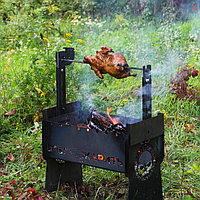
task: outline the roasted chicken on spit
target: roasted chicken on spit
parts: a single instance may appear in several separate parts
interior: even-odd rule
[[[83,62],[88,63],[90,64],[91,68],[99,78],[103,79],[103,75],[101,74],[105,74],[107,73],[114,77],[118,79],[125,78],[131,76],[135,76],[138,74],[134,73],[130,73],[130,69],[127,63],[125,58],[122,54],[118,53],[114,53],[111,48],[106,46],[102,46],[101,49],[102,50],[96,51],[96,56],[92,56],[84,57],[84,58]]]

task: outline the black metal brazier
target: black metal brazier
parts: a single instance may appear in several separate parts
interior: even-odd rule
[[[43,110],[42,135],[43,156],[47,161],[45,188],[49,191],[57,190],[58,185],[66,182],[80,184],[82,183],[82,164],[101,168],[123,173],[129,178],[129,188],[128,199],[143,200],[158,200],[162,199],[162,186],[160,170],[160,165],[164,157],[164,117],[161,113],[154,117],[151,116],[151,66],[143,67],[142,88],[142,99],[143,119],[128,118],[117,116],[126,127],[126,133],[121,134],[117,137],[112,133],[101,131],[97,132],[94,128],[89,130],[81,127],[77,128],[77,124],[84,124],[86,119],[91,111],[82,110],[81,102],[77,101],[66,104],[65,73],[65,66],[71,64],[74,58],[74,48],[65,48],[64,52],[59,50],[56,54],[57,66],[56,65],[57,96],[57,106]]]

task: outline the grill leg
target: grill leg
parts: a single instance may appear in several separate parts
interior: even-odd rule
[[[128,200],[150,200],[161,200],[163,199],[162,194],[162,192],[161,177],[159,165],[155,173],[151,177],[144,181],[141,181],[136,178],[133,174],[129,176],[129,187],[128,196]]]
[[[132,146],[129,147],[129,156],[130,154],[129,161],[129,168],[128,173],[127,175],[129,179],[129,183],[128,200],[163,200],[162,191],[162,182],[161,178],[160,165],[163,159],[164,155],[164,134],[154,138],[150,140],[149,147],[151,145],[156,156],[156,160],[154,168],[152,172],[147,179],[143,180],[140,178],[136,176],[136,172],[134,168],[136,159],[137,158],[133,155],[136,155],[136,151],[141,148],[142,149],[146,148],[144,143],[142,147],[140,143],[139,144]],[[142,164],[146,163],[144,156],[142,161],[142,158],[139,162]],[[148,153],[149,152],[151,152],[148,147]],[[147,145],[148,146],[148,142]]]
[[[46,177],[45,188],[48,192],[49,192],[57,190],[60,185],[67,182],[67,183],[71,184],[75,183],[79,185],[82,184],[82,169],[81,164],[74,163],[70,162],[67,162],[63,164],[61,164],[57,162],[53,159],[47,159]]]

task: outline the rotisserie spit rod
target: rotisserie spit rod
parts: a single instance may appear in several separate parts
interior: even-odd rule
[[[67,59],[66,59],[61,59],[61,61],[66,62],[72,62],[84,64],[90,64],[82,61],[73,60]],[[142,70],[144,69],[142,68],[130,67],[126,67],[129,69]]]

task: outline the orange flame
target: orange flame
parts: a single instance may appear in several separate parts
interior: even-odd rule
[[[112,111],[112,108],[108,108],[107,106],[107,114],[109,118],[112,122],[114,125],[118,123],[122,123],[120,121],[113,117],[114,118],[111,117],[109,113]]]

